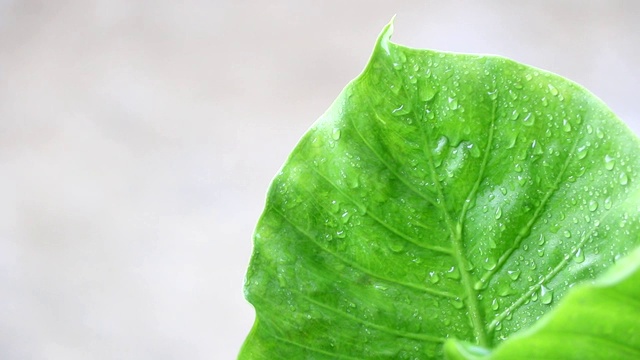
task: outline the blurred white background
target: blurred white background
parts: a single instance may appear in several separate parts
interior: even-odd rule
[[[499,54],[561,74],[580,83],[605,100],[637,133],[640,129],[640,69],[640,2],[630,1],[402,1],[310,1],[292,0],[252,1],[37,0],[0,2],[0,359],[233,359],[253,321],[253,310],[243,299],[242,282],[251,251],[251,238],[270,181],[300,137],[366,63],[380,29],[397,13],[394,41],[406,45],[452,51]]]

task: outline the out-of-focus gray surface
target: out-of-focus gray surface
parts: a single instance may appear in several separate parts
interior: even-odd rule
[[[537,1],[526,4],[513,1],[283,1],[173,1],[110,0],[0,1],[0,359],[232,359],[253,322],[253,310],[242,298],[242,281],[251,252],[251,235],[262,208],[269,182],[301,135],[330,104],[346,83],[359,74],[382,27],[397,13],[395,41],[410,46],[462,52],[495,53],[558,73],[581,83],[603,99],[637,132],[640,128],[640,107],[637,97],[640,81],[640,1]]]

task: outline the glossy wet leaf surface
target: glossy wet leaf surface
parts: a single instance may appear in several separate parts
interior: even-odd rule
[[[582,360],[617,359],[640,359],[640,248],[636,248],[630,256],[626,257],[603,276],[598,278],[594,283],[580,285],[572,289],[558,306],[546,315],[531,328],[516,334],[501,344],[493,351],[450,340],[445,345],[448,359],[473,360],[549,359]]]
[[[256,229],[253,254],[245,286],[246,296],[256,309],[256,322],[239,355],[244,359],[385,359],[419,359],[442,358],[445,339],[455,338],[492,348],[515,332],[528,327],[551,309],[574,283],[596,277],[640,242],[638,234],[640,148],[637,138],[592,94],[564,78],[499,57],[453,54],[402,47],[389,41],[391,26],[386,27],[364,72],[346,87],[332,106],[302,139],[270,187],[265,210]]]

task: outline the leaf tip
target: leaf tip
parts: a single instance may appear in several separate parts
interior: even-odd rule
[[[390,53],[389,48],[390,39],[393,34],[394,28],[394,23],[396,15],[394,15],[391,19],[389,23],[384,27],[380,35],[379,35],[377,43],[379,47],[380,47],[388,54]]]

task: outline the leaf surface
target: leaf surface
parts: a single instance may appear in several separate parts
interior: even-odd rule
[[[638,213],[640,150],[638,140],[600,100],[578,85],[555,75],[501,57],[455,54],[408,48],[390,42],[391,24],[384,28],[365,71],[347,86],[327,112],[306,133],[272,183],[254,238],[254,249],[245,284],[245,296],[256,308],[256,322],[240,353],[240,359],[417,359],[442,359],[445,339],[456,338],[485,347],[493,347],[520,329],[527,328],[556,304],[574,283],[595,277],[640,243]]]
[[[640,359],[640,247],[604,275],[593,283],[580,285],[570,291],[560,304],[546,315],[531,328],[516,334],[498,346],[493,352],[450,339],[445,346],[449,359],[474,360],[547,359],[584,360],[613,359]]]

